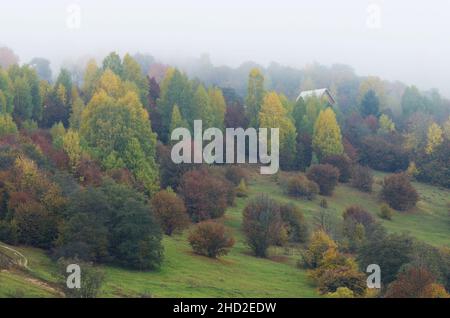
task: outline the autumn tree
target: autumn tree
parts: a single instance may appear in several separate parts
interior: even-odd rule
[[[108,56],[105,57],[102,63],[102,67],[104,71],[108,69],[109,69],[117,75],[117,76],[122,77],[123,73],[123,68],[122,61],[119,55],[115,52],[111,52]]]
[[[0,67],[4,69],[8,69],[11,65],[18,64],[19,62],[19,58],[10,48],[6,47],[0,47]]]
[[[383,134],[389,134],[395,132],[395,125],[393,121],[385,114],[382,114],[379,119],[379,127],[378,132],[382,133]]]
[[[392,208],[403,211],[414,207],[419,199],[419,196],[416,190],[411,184],[408,176],[403,173],[387,176],[384,178],[383,185],[381,192],[381,196]]]
[[[80,136],[85,139],[92,152],[99,158],[105,168],[110,169],[126,167],[132,171],[136,178],[143,183],[146,189],[151,193],[158,190],[159,180],[157,165],[155,160],[156,148],[156,137],[151,129],[148,114],[143,107],[137,94],[133,91],[126,91],[121,80],[110,71],[106,71],[101,77],[99,90],[94,95],[89,103],[82,112],[81,119]]]
[[[243,212],[243,226],[245,235],[249,246],[257,257],[266,257],[268,247],[286,240],[287,238],[287,233],[284,227],[280,212],[280,207],[278,203],[266,195],[261,195],[248,203]]]
[[[265,93],[264,88],[264,77],[260,70],[256,68],[254,68],[250,71],[248,81],[246,102],[246,107],[247,115],[250,121],[250,125],[255,128],[260,126],[259,121],[260,120],[259,115],[262,106]]]
[[[234,244],[234,240],[230,232],[226,229],[224,225],[211,221],[205,221],[196,225],[194,229],[189,235],[188,240],[195,253],[206,256],[211,258],[215,258],[219,256],[226,255]]]
[[[259,127],[266,128],[279,128],[279,140],[280,166],[284,169],[289,170],[294,168],[296,153],[296,129],[291,119],[287,115],[287,113],[280,100],[278,95],[274,92],[270,92],[264,96],[263,103],[259,115]]]
[[[427,154],[431,154],[437,146],[439,146],[443,141],[443,132],[440,126],[434,122],[429,126],[427,136],[427,143],[426,148],[425,150]]]
[[[313,147],[315,151],[319,158],[324,158],[331,155],[339,155],[343,153],[343,149],[342,138],[340,128],[336,120],[335,112],[330,108],[325,109],[327,110],[321,111],[314,125],[314,133],[312,141]]]
[[[311,180],[318,184],[320,189],[320,194],[325,195],[331,196],[338,182],[339,174],[339,170],[335,167],[331,165],[327,164],[319,164],[313,165],[308,169],[306,176]]]
[[[156,218],[157,219],[166,235],[171,235],[175,232],[179,232],[186,228],[189,223],[189,218],[183,200],[180,198],[169,188],[168,190],[162,190],[156,193],[152,198],[150,202],[153,212]]]

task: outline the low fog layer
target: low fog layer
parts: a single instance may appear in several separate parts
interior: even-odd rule
[[[450,27],[450,2],[446,0],[437,0],[430,2],[415,0],[361,0],[333,1],[322,0],[310,1],[288,0],[267,1],[255,0],[230,0],[221,2],[201,0],[172,0],[156,1],[124,0],[69,1],[53,0],[31,1],[19,0],[15,1],[2,1],[0,12],[0,46],[5,45],[11,48],[20,56],[21,62],[26,62],[37,56],[50,59],[54,68],[67,59],[73,59],[88,55],[100,57],[113,50],[120,52],[147,52],[166,62],[187,57],[197,57],[204,53],[209,54],[214,64],[236,66],[249,59],[265,66],[272,61],[287,65],[300,67],[315,61],[324,64],[343,63],[353,66],[359,75],[377,75],[388,80],[400,80],[408,84],[415,84],[422,89],[438,88],[441,93],[450,98],[450,45],[448,39]]]

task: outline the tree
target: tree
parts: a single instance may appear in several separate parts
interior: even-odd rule
[[[388,115],[382,114],[379,119],[379,126],[378,132],[384,134],[389,134],[395,132],[395,125]]]
[[[188,128],[189,127],[186,121],[183,119],[179,109],[178,105],[174,105],[172,112],[170,128],[171,133],[174,129],[179,128],[181,127],[186,128]]]
[[[331,155],[339,155],[343,153],[342,138],[340,128],[336,120],[336,117],[334,112],[330,107],[325,110],[320,112],[318,117],[314,125],[314,133],[312,142],[314,150],[319,158],[324,158]]]
[[[216,87],[212,87],[208,89],[208,91],[209,99],[211,104],[211,108],[214,116],[213,117],[213,127],[220,128],[218,129],[223,129],[224,127],[225,116],[226,108],[226,103],[222,92],[220,88]]]
[[[450,115],[449,117],[445,123],[444,122],[443,129],[443,133],[444,137],[448,140],[450,140]]]
[[[308,169],[307,174],[308,179],[313,181],[319,185],[320,190],[320,194],[329,196],[332,195],[334,189],[338,182],[339,174],[339,170],[336,168],[328,164],[319,164],[317,165],[313,165]]]
[[[14,134],[12,135],[17,134],[18,130],[16,125],[11,116],[12,115],[6,114],[0,114],[0,137],[7,135]]]
[[[403,174],[396,174],[389,176],[385,176],[381,192],[381,196],[392,208],[403,211],[414,207],[419,199],[419,195],[415,189],[411,184],[409,179],[407,175],[402,173]]]
[[[10,48],[6,47],[0,47],[0,67],[6,70],[7,69],[12,65],[20,63],[19,62],[19,58]]]
[[[50,61],[44,58],[35,57],[29,63],[32,68],[36,70],[36,72],[40,79],[46,80],[47,82],[51,82],[52,78],[52,72],[50,66]]]
[[[98,67],[96,62],[94,59],[90,59],[87,64],[83,78],[83,80],[82,91],[84,95],[84,101],[87,102],[91,99],[95,91],[96,87],[96,85],[101,75],[101,71]]]
[[[308,241],[309,237],[309,232],[308,225],[305,218],[303,214],[298,207],[292,204],[281,204],[280,207],[280,212],[281,218],[284,223],[285,230],[287,235],[288,242],[299,243],[304,243]]]
[[[123,67],[121,59],[119,55],[115,52],[111,52],[109,55],[104,58],[102,65],[104,71],[108,69],[109,69],[113,72],[118,76],[121,77],[123,74]]]
[[[389,172],[403,171],[407,169],[409,164],[408,152],[401,146],[401,140],[392,136],[380,136],[374,135],[363,138],[360,150],[360,164],[367,165],[374,169]]]
[[[425,100],[419,91],[416,86],[406,87],[401,100],[401,106],[403,115],[407,117],[411,115],[416,112],[426,112],[426,105]]]
[[[427,145],[425,150],[427,154],[431,154],[437,146],[439,146],[443,141],[443,132],[439,125],[435,123],[433,123],[429,126],[428,130],[427,139]]]
[[[31,94],[31,89],[28,83],[25,78],[16,78],[13,83],[14,87],[14,117],[22,120],[31,119],[33,111],[33,106]]]
[[[259,69],[253,68],[249,74],[247,90],[246,105],[247,116],[250,121],[250,125],[255,128],[259,127],[259,114],[263,103],[263,99],[265,94],[264,87],[264,77]]]
[[[264,128],[279,128],[279,142],[280,164],[283,169],[289,170],[294,169],[296,153],[296,132],[294,124],[288,116],[284,107],[283,107],[278,95],[274,92],[270,92],[264,96],[263,103],[259,115],[259,127]]]
[[[82,112],[81,117],[80,137],[86,140],[91,152],[96,155],[107,169],[127,167],[144,186],[149,193],[153,193],[159,189],[159,183],[158,168],[155,160],[156,150],[156,135],[152,132],[148,118],[148,114],[143,107],[137,94],[133,91],[129,91],[122,96],[122,81],[110,72],[106,71],[100,80],[100,88]]]
[[[207,169],[200,169],[198,170],[192,170],[185,173],[182,178],[179,186],[178,191],[184,199],[188,213],[193,221],[196,222],[219,217],[223,215],[227,206],[227,195],[226,188],[230,186],[224,179],[210,174]]]
[[[325,157],[321,162],[321,163],[325,164],[329,164],[339,169],[339,182],[345,183],[348,182],[351,176],[351,162],[347,155],[343,154],[341,155],[333,155]]]
[[[350,183],[352,187],[356,188],[364,192],[369,192],[369,194],[372,190],[373,181],[373,177],[371,172],[369,168],[359,165],[357,165],[352,168],[351,179]]]
[[[382,270],[381,281],[385,286],[395,280],[397,273],[403,265],[408,263],[412,260],[413,246],[413,239],[405,235],[379,233],[379,234],[372,236],[370,240],[366,240],[363,245],[359,250],[358,259],[361,269],[365,269],[370,264],[378,264]]]
[[[450,297],[442,286],[435,283],[435,278],[425,267],[410,267],[399,274],[396,280],[390,284],[386,293],[386,298],[446,298]]]
[[[206,256],[211,258],[215,258],[219,256],[226,255],[234,244],[234,240],[229,231],[221,224],[211,221],[205,221],[198,224],[190,234],[188,240],[195,253]]]
[[[363,117],[367,117],[372,115],[376,117],[378,117],[380,109],[380,103],[375,91],[371,90],[369,90],[364,96],[361,101],[361,107],[360,112]]]
[[[249,246],[257,257],[267,257],[267,250],[269,246],[283,241],[287,239],[287,234],[281,217],[279,204],[265,195],[261,195],[248,203],[243,212],[243,229]]]
[[[303,175],[299,174],[288,179],[287,185],[287,192],[290,196],[302,198],[306,198],[308,200],[313,200],[319,192],[319,186],[315,182],[310,180]]]
[[[312,235],[310,243],[307,249],[302,254],[301,258],[300,263],[304,268],[313,269],[319,267],[323,260],[325,252],[326,252],[330,249],[337,249],[337,244],[322,230],[316,230]]]
[[[214,116],[214,111],[211,104],[208,93],[204,87],[201,83],[197,88],[194,95],[193,100],[193,108],[192,121],[191,126],[194,120],[199,119],[203,120],[202,124],[204,128],[214,127],[214,121],[213,114]]]
[[[70,161],[69,164],[73,171],[76,169],[81,159],[82,153],[82,151],[80,143],[80,138],[78,132],[73,130],[69,129],[64,135],[62,138],[62,147],[68,156]]]
[[[145,107],[148,102],[147,93],[148,95],[148,82],[146,76],[142,72],[140,65],[128,54],[126,54],[123,59],[123,68],[121,77],[124,81],[128,81],[135,84],[138,90],[141,102]]]
[[[171,235],[175,232],[179,232],[186,228],[189,223],[189,218],[183,200],[180,198],[169,188],[168,190],[162,190],[156,193],[152,198],[150,202],[152,210],[166,235]]]
[[[381,79],[377,77],[370,76],[361,82],[359,89],[358,96],[358,101],[360,105],[363,99],[369,91],[373,91],[375,95],[379,101],[379,109],[383,110],[388,107],[385,89],[385,85]]]

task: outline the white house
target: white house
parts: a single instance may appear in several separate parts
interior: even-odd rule
[[[336,102],[330,91],[326,88],[323,88],[319,89],[303,91],[299,94],[299,95],[296,100],[297,102],[301,97],[301,99],[306,100],[307,98],[315,96],[319,98],[326,98],[328,102],[331,106],[335,106]]]

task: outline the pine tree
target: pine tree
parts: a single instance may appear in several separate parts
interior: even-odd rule
[[[332,155],[337,155],[343,153],[343,149],[342,138],[340,128],[337,122],[336,117],[334,111],[330,108],[328,108],[323,111],[321,111],[315,123],[314,127],[313,142],[313,146],[314,150],[320,159]]]

